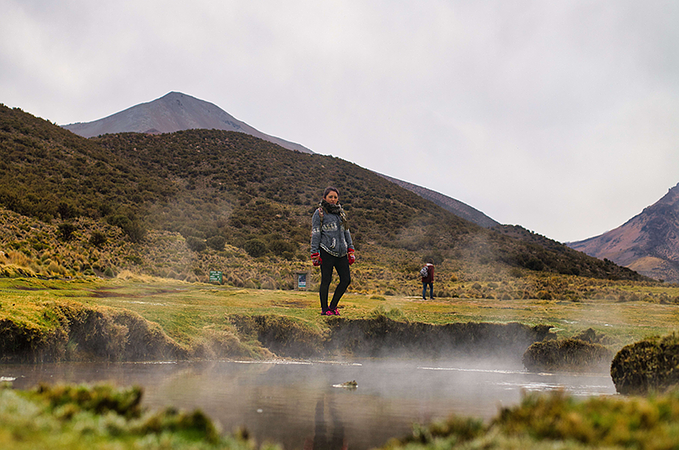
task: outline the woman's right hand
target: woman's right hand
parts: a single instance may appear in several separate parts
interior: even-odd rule
[[[322,262],[322,260],[319,253],[318,252],[316,253],[311,254],[312,264],[315,266],[320,266]]]

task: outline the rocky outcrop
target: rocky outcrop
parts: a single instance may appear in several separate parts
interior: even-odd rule
[[[581,241],[566,243],[570,247],[600,259],[607,259],[647,276],[671,282],[679,282],[679,183],[656,203],[646,208],[642,212],[621,226],[604,234]]]

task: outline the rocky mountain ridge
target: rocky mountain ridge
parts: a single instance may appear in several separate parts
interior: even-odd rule
[[[620,265],[628,267],[642,274],[654,278],[672,282],[679,282],[679,183],[669,190],[665,196],[619,227],[597,236],[580,241],[567,243],[571,248],[601,259],[608,259]]]
[[[431,201],[441,207],[464,219],[486,228],[490,228],[501,224],[482,212],[460,201],[442,194],[433,190],[381,174],[377,174],[384,178],[414,193],[427,200]]]
[[[220,130],[242,132],[276,144],[287,149],[313,154],[311,150],[299,144],[266,134],[239,120],[217,106],[213,104],[179,92],[170,92],[164,96],[150,102],[139,104],[101,119],[85,123],[78,123],[63,125],[64,128],[86,138],[107,134],[126,132],[136,132],[153,134],[168,133],[190,129],[216,129]]]

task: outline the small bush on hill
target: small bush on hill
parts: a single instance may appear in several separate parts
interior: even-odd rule
[[[226,239],[222,236],[218,235],[208,238],[206,241],[207,246],[217,251],[221,251],[224,250],[224,247],[226,243]]]
[[[58,226],[58,233],[61,240],[65,241],[69,241],[73,237],[73,233],[76,231],[76,227],[73,224],[69,223],[63,223]]]
[[[186,239],[187,246],[193,251],[196,252],[200,252],[204,251],[207,247],[205,240],[196,237],[190,236]]]
[[[251,256],[255,258],[263,256],[269,251],[266,245],[262,240],[257,238],[254,238],[247,241],[244,246],[245,251]]]

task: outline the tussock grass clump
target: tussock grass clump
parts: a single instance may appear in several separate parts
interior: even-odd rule
[[[591,343],[577,338],[570,338],[561,340],[549,340],[533,343],[523,355],[522,361],[526,369],[534,371],[607,371],[612,357],[612,352],[601,344]]]
[[[536,440],[565,441],[573,441],[596,448],[609,447],[618,447],[643,449],[674,448],[679,444],[679,398],[676,394],[662,397],[638,398],[593,397],[583,402],[560,392],[549,394],[532,394],[525,397],[519,406],[503,409],[493,424],[507,434],[529,436]]]
[[[481,419],[452,416],[445,420],[435,422],[427,426],[416,424],[413,427],[412,435],[399,439],[393,439],[389,441],[383,449],[395,449],[406,448],[410,449],[421,448],[452,448],[484,435],[488,429]]]
[[[665,391],[672,388],[676,388],[679,384],[679,336],[673,333],[664,337],[652,337],[623,347],[615,356],[611,365],[611,376],[618,392],[622,394],[645,394],[656,391]]]
[[[84,411],[89,411],[98,414],[104,414],[110,411],[128,418],[135,418],[141,415],[140,405],[142,396],[142,388],[134,387],[128,389],[116,390],[111,385],[98,385],[94,386],[80,385],[52,385],[42,384],[29,392],[32,397],[46,400],[52,412],[59,409],[62,413],[68,411],[69,416]]]
[[[93,448],[140,449],[216,449],[253,450],[259,447],[243,436],[222,436],[218,425],[200,410],[186,411],[169,408],[157,411],[145,411],[140,406],[143,391],[137,387],[117,389],[108,385],[50,386],[42,385],[37,388],[27,391],[16,391],[0,386],[0,448],[7,450],[39,448],[78,450],[88,450]],[[272,445],[265,445],[259,448],[273,450],[281,447]]]
[[[410,450],[454,448],[477,449],[613,449],[630,448],[642,450],[670,449],[679,447],[679,395],[676,391],[668,395],[645,398],[599,397],[580,400],[560,392],[545,394],[534,393],[525,395],[520,404],[514,407],[505,408],[488,424],[473,420],[455,417],[428,426],[416,425],[411,436],[389,442],[383,449],[406,449]]]

